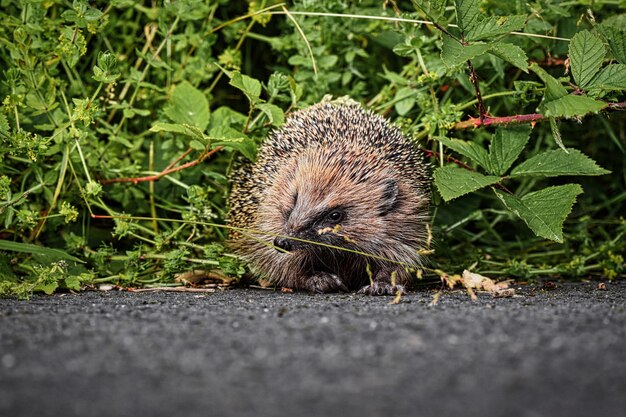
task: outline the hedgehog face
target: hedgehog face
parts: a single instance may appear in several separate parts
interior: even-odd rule
[[[335,152],[327,152],[315,147],[315,151],[306,152],[289,162],[278,175],[277,181],[260,209],[261,219],[267,226],[275,226],[271,232],[282,236],[273,240],[274,245],[289,252],[308,250],[341,256],[347,252],[322,246],[329,245],[357,250],[364,250],[390,227],[390,223],[397,223],[396,215],[400,206],[401,185],[388,170],[380,167],[369,166],[368,159],[357,156],[346,157]],[[300,239],[323,244],[318,245],[288,238]],[[345,164],[346,159],[356,162]]]

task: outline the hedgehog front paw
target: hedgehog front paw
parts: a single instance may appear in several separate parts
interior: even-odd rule
[[[406,293],[404,285],[392,285],[387,282],[375,282],[361,288],[357,293],[368,295],[396,295],[399,291],[402,295]]]
[[[349,290],[340,278],[334,274],[326,272],[317,272],[306,279],[304,289],[314,293],[344,292],[348,292]]]

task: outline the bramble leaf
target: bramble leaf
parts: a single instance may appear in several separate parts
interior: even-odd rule
[[[576,95],[568,95],[552,101],[542,103],[540,107],[542,113],[546,116],[570,118],[575,117],[581,117],[591,113],[596,113],[606,107],[607,103],[602,102],[586,96]]]
[[[443,42],[441,55],[441,59],[447,67],[452,67],[464,64],[468,61],[489,51],[490,47],[489,44],[480,42],[465,46],[461,45],[457,40],[446,34],[443,34]]]
[[[491,46],[488,52],[507,62],[524,71],[524,72],[528,72],[528,58],[525,52],[521,48],[516,45],[509,43],[500,42],[496,42],[491,44]]]
[[[571,67],[571,72],[574,79],[578,86],[583,88],[587,86],[592,80],[601,67],[606,52],[601,39],[587,30],[584,30],[574,35],[569,45],[569,55]]]
[[[610,50],[616,60],[621,64],[626,64],[626,31],[621,28],[604,23],[596,26],[599,31],[606,39],[609,45]]]
[[[537,74],[539,78],[543,81],[546,86],[546,90],[544,98],[544,101],[552,101],[562,97],[566,96],[568,93],[565,87],[557,80],[549,74],[542,68],[536,64],[533,64],[528,67]]]
[[[485,149],[480,144],[469,141],[467,141],[439,136],[434,138],[439,141],[445,146],[459,153],[460,154],[469,158],[484,168],[489,167],[489,158]]]
[[[479,6],[479,0],[454,0],[454,2],[457,18],[457,23],[461,31],[466,34],[474,28],[478,23],[481,17]]]
[[[444,23],[444,16],[447,0],[413,0],[413,4],[424,13],[425,16],[434,22],[439,23]]]
[[[582,187],[577,184],[569,184],[560,186],[550,187],[528,194],[521,198],[498,191],[494,192],[507,208],[523,220],[536,235],[548,239],[561,243],[563,240],[562,226],[565,219],[570,212],[577,196],[583,192]]]
[[[566,152],[560,149],[547,151],[539,154],[523,162],[513,169],[510,176],[512,177],[529,176],[536,176],[551,177],[567,175],[580,175],[591,176],[607,174],[611,172],[598,166],[595,161],[585,155],[577,149],[568,148]]]
[[[189,82],[184,81],[176,86],[170,98],[168,106],[164,109],[165,113],[170,119],[179,124],[185,124],[194,126],[201,131],[205,130],[209,122],[210,115],[209,110],[209,104],[205,95],[200,91],[191,85]]]
[[[601,70],[591,82],[589,87],[610,90],[622,90],[626,89],[626,64],[610,64]]]
[[[488,169],[489,173],[496,175],[503,175],[511,166],[519,156],[529,140],[531,129],[530,125],[520,125],[507,128],[498,128],[491,142],[489,149],[489,162]]]
[[[494,176],[486,176],[477,172],[468,170],[452,165],[447,165],[436,169],[434,173],[434,182],[438,190],[442,197],[446,202],[479,189],[496,183],[500,181],[500,177]]]
[[[526,16],[522,15],[513,15],[509,16],[493,16],[480,20],[473,26],[465,31],[465,40],[470,41],[485,40],[492,39],[497,36],[520,30],[524,27]]]

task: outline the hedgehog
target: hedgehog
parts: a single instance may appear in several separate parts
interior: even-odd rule
[[[403,291],[415,268],[423,264],[423,253],[429,239],[430,180],[428,167],[421,153],[411,141],[382,117],[358,105],[323,103],[292,113],[281,128],[271,132],[261,147],[256,162],[241,166],[235,172],[229,203],[228,223],[231,227],[229,244],[233,251],[250,264],[253,273],[281,287],[318,293],[355,291],[371,295],[391,295]]]

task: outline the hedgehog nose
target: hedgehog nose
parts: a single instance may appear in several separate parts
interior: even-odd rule
[[[289,252],[293,249],[292,243],[289,239],[282,237],[276,237],[274,240],[273,245],[278,248],[282,249]]]

